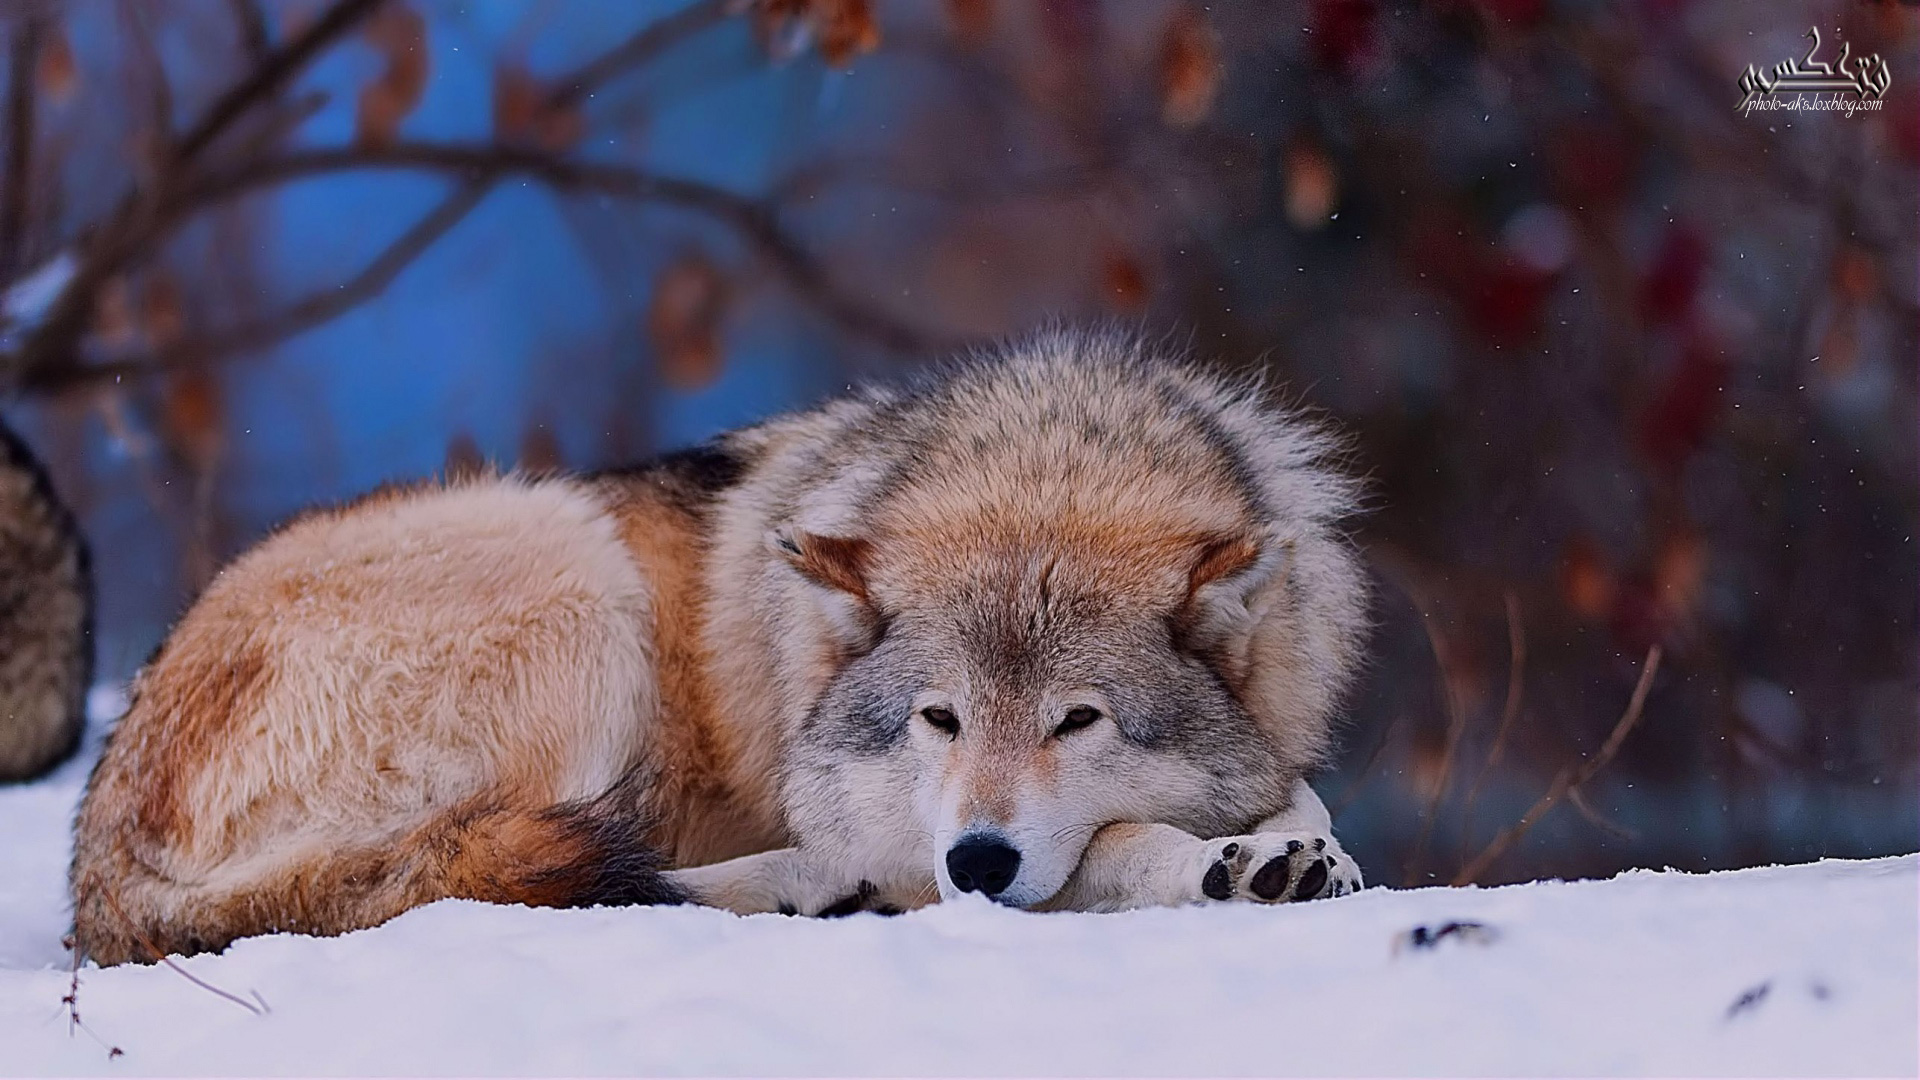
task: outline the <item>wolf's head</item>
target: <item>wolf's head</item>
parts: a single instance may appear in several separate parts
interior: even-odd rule
[[[1241,829],[1282,808],[1293,783],[1326,749],[1331,711],[1352,665],[1361,622],[1362,588],[1350,551],[1330,530],[1350,491],[1320,466],[1317,437],[1261,403],[1178,368],[1054,354],[972,370],[910,397],[889,400],[835,448],[824,482],[796,504],[769,539],[833,660],[789,747],[786,804],[802,844],[933,876],[943,896],[976,891],[1020,907],[1046,902],[1069,879],[1094,832],[1112,822],[1165,823],[1212,836]]]

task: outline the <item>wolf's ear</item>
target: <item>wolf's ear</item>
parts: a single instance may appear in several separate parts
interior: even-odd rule
[[[873,545],[863,538],[826,536],[785,528],[772,535],[772,544],[785,561],[818,590],[817,597],[821,611],[833,629],[840,644],[850,651],[863,651],[873,643],[880,620],[868,592],[866,572]]]
[[[773,540],[775,546],[793,567],[814,584],[841,592],[864,602],[867,598],[865,573],[871,543],[861,538],[826,536],[788,529],[775,533]]]
[[[1176,621],[1185,645],[1198,651],[1236,654],[1279,591],[1270,587],[1284,584],[1292,552],[1292,542],[1264,529],[1201,537],[1193,547],[1185,600]]]

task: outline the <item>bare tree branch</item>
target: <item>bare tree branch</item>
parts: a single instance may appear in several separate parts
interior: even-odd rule
[[[1402,581],[1402,589],[1417,608],[1432,652],[1449,721],[1438,774],[1428,799],[1422,827],[1405,866],[1405,883],[1408,888],[1416,885],[1437,820],[1440,807],[1451,784],[1460,745],[1466,731],[1469,715],[1459,692],[1452,647],[1435,625],[1435,614],[1423,590],[1419,590]]]
[[[36,118],[34,81],[45,18],[37,6],[32,6],[18,18],[11,40],[6,108],[8,136],[5,149],[4,192],[0,192],[0,285],[10,282],[21,266],[25,242],[24,234],[30,201],[31,160]]]
[[[32,389],[56,392],[83,384],[214,364],[233,356],[262,349],[320,326],[379,296],[403,270],[454,227],[493,189],[494,179],[472,180],[458,187],[350,279],[320,291],[266,318],[206,337],[183,340],[149,355],[56,370],[28,385]]]
[[[254,105],[292,80],[321,51],[373,12],[385,0],[337,0],[334,4],[317,18],[296,38],[262,58],[246,77],[223,93],[181,137],[177,146],[178,157],[190,162]]]
[[[374,148],[348,147],[292,152],[212,176],[184,196],[197,206],[232,198],[248,191],[298,179],[351,170],[379,169],[447,172],[472,180],[517,174],[533,177],[558,190],[592,192],[626,199],[661,202],[708,216],[738,230],[782,275],[800,296],[850,331],[900,353],[929,351],[946,344],[870,303],[844,292],[813,254],[783,227],[775,210],[761,201],[701,182],[663,176],[623,164],[575,161],[525,148],[487,144],[444,144],[413,142]]]
[[[1567,800],[1582,817],[1597,828],[1618,840],[1625,842],[1634,842],[1638,837],[1637,832],[1609,819],[1589,803],[1582,789],[1576,786],[1568,790]]]
[[[1451,885],[1460,886],[1472,883],[1481,877],[1502,854],[1529,831],[1551,809],[1590,780],[1610,762],[1641,717],[1644,704],[1662,657],[1662,648],[1657,644],[1649,648],[1642,672],[1625,711],[1600,749],[1584,763],[1570,764],[1562,769],[1549,789],[1515,824],[1503,830],[1469,863],[1452,880]]]
[[[154,151],[164,159],[172,154],[171,140],[174,105],[171,82],[154,41],[152,29],[148,22],[145,7],[130,0],[119,0],[118,5],[120,17],[138,60],[138,67],[143,70],[147,86],[133,90],[137,94],[144,90],[148,98],[149,119],[155,140]]]
[[[239,38],[247,56],[256,62],[266,59],[272,51],[272,45],[264,14],[253,0],[228,0],[239,31]]]
[[[924,351],[937,346],[926,334],[839,286],[816,256],[784,227],[774,206],[724,189],[620,165],[572,161],[528,149],[489,145],[403,144],[383,147],[310,150],[259,159],[207,174],[192,161],[239,119],[286,84],[322,50],[370,14],[383,0],[338,0],[298,37],[264,56],[254,69],[220,96],[179,140],[159,182],[150,193],[134,192],[92,233],[72,281],[17,353],[7,357],[0,384],[39,390],[66,388],[109,377],[198,363],[262,347],[303,331],[368,298],[417,254],[408,238],[445,233],[487,189],[507,175],[526,175],[560,191],[582,191],[676,206],[719,221],[738,232],[801,298],[849,331],[896,351]],[[398,169],[453,174],[472,190],[431,215],[347,286],[302,302],[266,321],[171,347],[149,356],[86,364],[77,352],[99,291],[109,280],[156,249],[179,224],[215,204],[261,187],[345,170]],[[740,10],[740,0],[702,0],[647,27],[562,81],[553,100],[567,102]]]
[[[338,0],[295,39],[263,59],[255,68],[221,95],[173,146],[162,175],[151,191],[137,187],[98,223],[79,247],[79,266],[68,284],[15,354],[0,354],[0,388],[42,385],[55,378],[54,369],[78,363],[76,347],[86,330],[100,290],[125,267],[151,252],[190,207],[173,196],[192,160],[245,113],[295,77],[319,53],[373,11],[384,0]]]

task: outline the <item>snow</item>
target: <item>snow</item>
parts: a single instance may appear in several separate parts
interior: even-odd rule
[[[0,326],[7,335],[15,335],[30,330],[39,323],[65,290],[78,270],[78,261],[71,250],[59,253],[41,266],[19,278],[12,287],[0,293]]]
[[[372,929],[329,940],[277,935],[180,962],[193,976],[271,1007],[259,1016],[159,966],[82,970],[78,1004],[87,1027],[122,1056],[68,1026],[63,878],[67,825],[87,766],[76,761],[49,780],[0,793],[0,1073],[519,1074],[693,1073],[844,1074],[1669,1074],[1916,1074],[1920,975],[1920,865],[1915,856],[1702,874],[1634,871],[1610,880],[1479,889],[1370,890],[1347,898],[1283,907],[1222,905],[1099,916],[1028,914],[977,902],[946,904],[904,916],[814,920],[681,908],[555,911],[444,901]],[[1407,932],[1459,921],[1487,926],[1414,949]]]

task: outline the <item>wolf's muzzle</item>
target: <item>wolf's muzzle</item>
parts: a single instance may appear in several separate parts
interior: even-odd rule
[[[979,891],[985,896],[994,897],[1007,889],[1017,876],[1021,861],[1021,853],[1000,839],[976,835],[963,838],[948,851],[946,858],[948,874],[954,886],[963,892]]]

